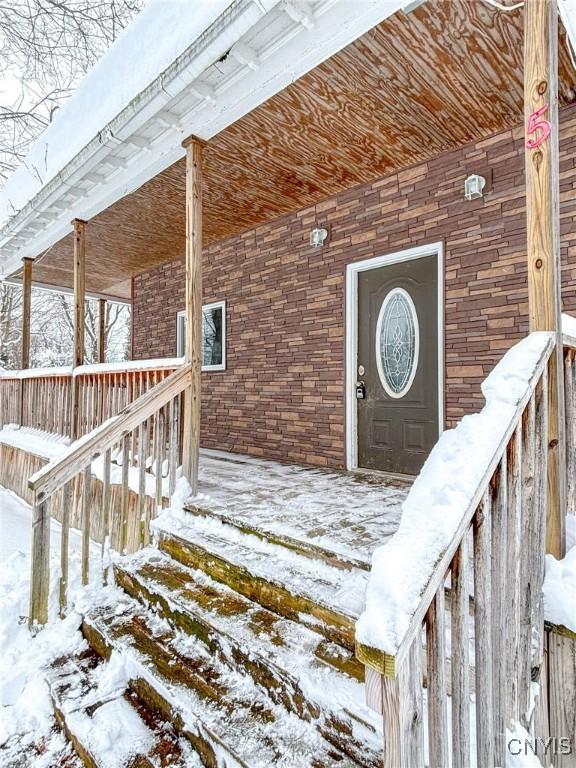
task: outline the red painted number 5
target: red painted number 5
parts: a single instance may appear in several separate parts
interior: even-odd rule
[[[530,149],[536,149],[548,138],[551,132],[551,126],[550,122],[542,117],[548,110],[548,104],[545,104],[530,115],[527,122],[527,126],[526,130],[527,134],[533,134],[540,131],[539,135],[532,138],[527,138],[526,143],[526,147]]]

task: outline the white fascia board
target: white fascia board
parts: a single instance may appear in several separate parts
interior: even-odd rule
[[[0,273],[6,275],[18,269],[21,256],[36,257],[72,230],[71,218],[90,219],[183,157],[182,139],[192,134],[209,139],[248,113],[407,4],[407,0],[318,0],[308,5],[316,21],[312,27],[296,22],[285,43],[274,46],[272,50],[257,51],[262,66],[255,70],[247,65],[241,65],[231,87],[216,90],[216,103],[205,100],[188,115],[184,115],[180,130],[166,129],[163,135],[152,143],[148,151],[142,150],[121,172],[108,174],[105,181],[86,191],[66,210],[59,209],[57,217],[41,230],[31,234],[24,247],[0,260]],[[129,143],[129,137],[154,123],[154,117],[159,111],[169,109],[170,102],[177,97],[263,18],[263,7],[267,15],[279,14],[282,7],[276,0],[257,1],[248,5],[202,51],[189,54],[189,61],[164,73],[137,101],[124,111],[92,142],[14,218],[0,232],[0,248],[19,232],[23,231],[68,190],[73,191],[119,143]],[[257,48],[257,36],[251,40],[251,48]]]

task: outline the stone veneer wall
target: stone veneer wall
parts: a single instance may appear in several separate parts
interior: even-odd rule
[[[203,374],[202,445],[294,462],[341,467],[345,466],[345,270],[348,263],[436,241],[445,242],[445,304],[446,426],[483,405],[479,384],[507,348],[527,331],[526,237],[524,179],[523,128],[519,127],[338,195],[206,248],[204,259],[204,302],[227,301],[227,371]],[[133,287],[133,352],[135,358],[172,356],[176,348],[176,312],[184,307],[184,258],[135,277]],[[561,112],[560,168],[564,310],[576,312],[576,107]],[[492,174],[491,188],[483,199],[468,202],[463,199],[463,180],[469,173]],[[309,232],[316,224],[329,228],[329,243],[320,251],[309,247]]]

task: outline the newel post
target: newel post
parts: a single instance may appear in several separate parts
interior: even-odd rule
[[[47,501],[40,502],[36,501],[33,507],[32,524],[31,571],[29,618],[29,629],[46,624],[48,620],[48,607],[50,572],[50,515]]]
[[[566,443],[564,414],[565,410],[561,321],[561,273],[559,235],[559,159],[558,136],[558,12],[556,0],[526,0],[524,5],[525,25],[524,93],[526,138],[525,147],[529,311],[530,331],[555,331],[557,340],[556,350],[550,361],[548,403],[549,422],[548,445],[547,518],[546,551],[561,559],[565,553],[566,474]]]
[[[400,663],[396,658],[359,644],[356,648],[357,658],[365,663],[365,679],[366,701],[368,706],[382,716],[383,728],[383,768],[401,768],[424,765],[424,725],[422,703],[422,658],[420,642],[421,633],[419,633]]]
[[[191,364],[192,374],[191,386],[185,391],[184,406],[183,459],[183,473],[190,484],[194,496],[197,492],[200,439],[202,340],[202,154],[205,142],[193,135],[182,143],[186,150],[186,295],[185,356],[186,362]]]

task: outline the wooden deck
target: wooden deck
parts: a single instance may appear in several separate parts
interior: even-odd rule
[[[285,464],[241,455],[203,449],[200,460],[199,497],[188,507],[191,512],[217,517],[236,526],[245,532],[262,533],[286,545],[321,553],[367,567],[375,547],[385,542],[397,529],[401,513],[401,507],[410,487],[410,483],[381,475],[355,474]]]

